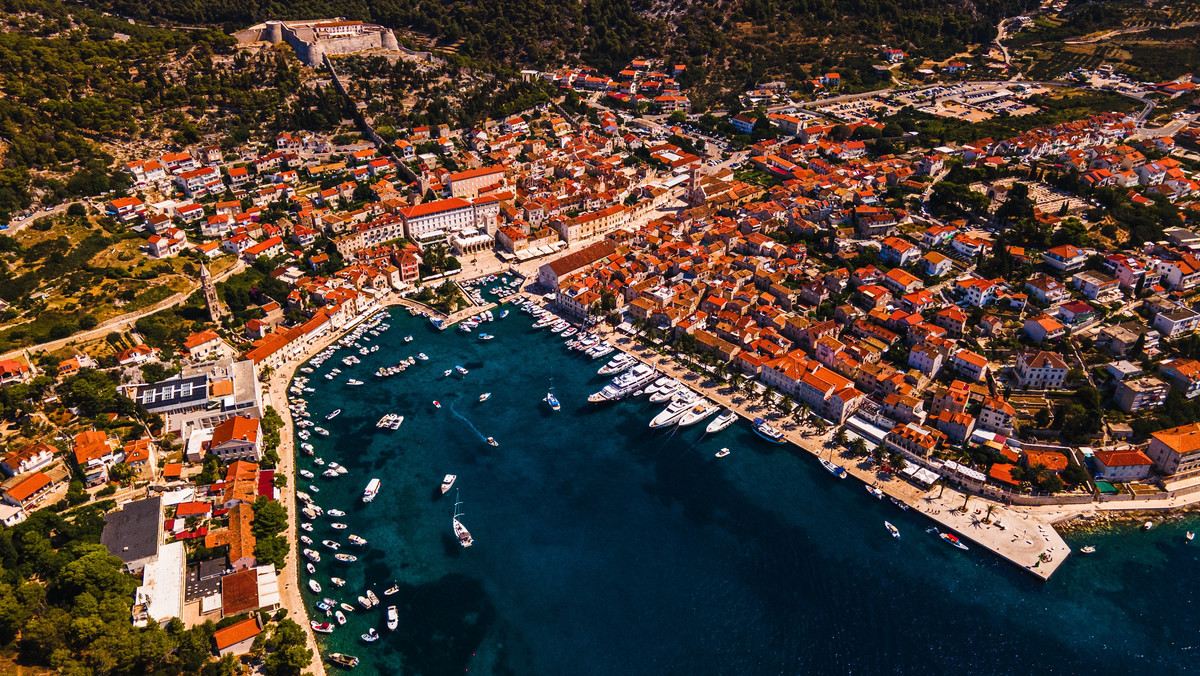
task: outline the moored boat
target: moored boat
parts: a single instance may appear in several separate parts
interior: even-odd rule
[[[885,527],[889,532],[893,538],[900,539],[900,533],[898,529],[894,525],[887,521],[884,522]]]
[[[441,493],[444,494],[451,488],[454,483],[456,479],[456,475],[452,474],[446,474],[443,479],[441,486]]]
[[[968,550],[968,547],[963,543],[955,535],[948,533],[939,533],[939,537],[950,544],[961,550]]]
[[[328,657],[330,661],[343,667],[353,668],[359,665],[359,658],[354,656],[341,653],[330,653]]]
[[[321,593],[322,589],[321,585],[314,579],[310,579],[308,582],[308,586],[313,593]]]
[[[847,471],[844,468],[828,459],[821,458],[819,461],[824,468],[832,474],[840,479],[845,479],[848,475]]]
[[[367,632],[361,635],[361,639],[366,642],[373,642],[378,641],[379,635],[376,629],[373,627],[369,628]]]
[[[372,478],[365,489],[363,494],[362,501],[365,503],[369,503],[373,501],[377,495],[381,484],[380,480],[377,478]]]
[[[314,632],[324,634],[332,634],[336,626],[334,624],[327,622],[319,622],[314,620],[310,622],[310,626]]]
[[[394,631],[398,625],[398,613],[397,606],[392,605],[387,608],[387,627],[390,631]]]
[[[462,523],[459,518],[465,515],[458,509],[462,503],[457,492],[456,494],[456,502],[452,522],[453,530],[462,547],[467,548],[472,546],[473,542],[473,538],[467,528]]]
[[[693,406],[678,420],[678,427],[686,427],[702,421],[719,409],[719,406],[701,398],[700,402]]]
[[[731,453],[730,449],[723,447],[717,453],[716,451],[715,457],[721,458],[727,456]]]
[[[1080,548],[1081,553],[1088,554],[1094,553],[1097,549],[1093,546],[1090,545]]]
[[[883,491],[876,487],[870,485],[866,485],[865,487],[868,493],[877,499],[883,500],[884,495]]]
[[[353,555],[343,553],[339,553],[335,555],[335,559],[339,561],[348,563],[352,563],[357,561],[357,557]]]
[[[367,540],[364,538],[355,534],[351,534],[348,538],[349,544],[357,546],[363,546],[367,544]]]
[[[737,413],[730,409],[724,409],[721,413],[706,426],[705,433],[710,434],[719,432],[725,429],[735,422],[738,417]]]
[[[753,422],[753,430],[757,435],[765,440],[775,444],[782,444],[786,443],[783,433],[769,424],[764,418],[756,418]]]

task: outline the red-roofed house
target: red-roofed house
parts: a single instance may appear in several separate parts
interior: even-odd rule
[[[261,459],[261,425],[258,419],[239,416],[235,416],[224,421],[214,429],[209,451],[225,462],[236,460],[252,460],[256,462]]]
[[[1149,478],[1154,465],[1153,461],[1144,453],[1137,449],[1112,451],[1097,451],[1094,456],[1097,471],[1096,478],[1102,478],[1108,481],[1135,481]]]

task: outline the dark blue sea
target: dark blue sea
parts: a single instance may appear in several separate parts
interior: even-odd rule
[[[318,505],[346,510],[347,531],[329,529],[330,517],[317,520],[314,538],[324,555],[316,576],[327,595],[350,603],[369,586],[384,600],[380,608],[352,613],[348,624],[322,640],[322,649],[360,656],[359,673],[564,675],[987,674],[1200,673],[1200,543],[1185,543],[1186,521],[1168,522],[1147,533],[1124,530],[1068,538],[1074,548],[1093,543],[1098,553],[1074,556],[1045,584],[985,552],[955,550],[925,531],[928,521],[873,499],[853,481],[837,482],[811,459],[761,442],[743,422],[707,439],[702,424],[672,433],[651,433],[646,424],[660,407],[640,400],[593,406],[585,398],[608,381],[595,372],[603,364],[563,348],[563,338],[530,328],[534,320],[519,310],[472,333],[440,332],[398,308],[391,313],[391,329],[369,343],[383,346],[350,369],[341,366],[342,350],[313,375],[310,412],[332,435],[312,438],[318,456],[350,468],[341,479],[324,479],[308,457],[299,457],[299,466],[317,470]],[[445,473],[455,473],[474,547],[461,549],[450,528],[455,490],[442,497],[438,487]],[[336,562],[318,540],[356,533],[370,540],[353,565]],[[431,358],[401,374],[379,381],[371,373],[421,351]],[[374,423],[388,411],[406,416],[399,431],[377,430]],[[382,479],[382,494],[370,505],[359,500],[370,477]],[[553,413],[542,400],[552,379],[563,410]],[[383,607],[398,605],[401,626],[388,633]],[[380,629],[382,640],[368,645],[358,638],[370,626]],[[884,529],[885,518],[900,528],[903,537],[895,541]],[[344,373],[331,382],[321,377],[335,365]],[[328,583],[331,574],[349,580],[341,590]],[[442,376],[456,365],[466,366],[468,375]],[[351,376],[368,382],[360,388],[344,385]],[[344,412],[330,422],[322,416],[337,407]],[[734,451],[726,459],[713,456],[722,446]],[[401,590],[391,597],[381,593],[395,582]],[[480,330],[497,335],[491,342],[478,340]],[[318,597],[305,591],[311,614]]]

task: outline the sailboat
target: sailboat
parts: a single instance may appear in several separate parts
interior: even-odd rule
[[[554,394],[553,389],[553,380],[551,377],[549,389],[545,398],[544,399],[554,411],[559,411],[561,407],[560,403]]]
[[[465,548],[470,547],[473,543],[473,538],[467,529],[458,518],[465,515],[458,509],[462,503],[458,491],[456,491],[456,500],[454,514],[452,522],[454,532],[459,541],[461,546]]]

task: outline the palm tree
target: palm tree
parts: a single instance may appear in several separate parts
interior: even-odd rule
[[[841,446],[845,446],[846,440],[846,432],[844,427],[839,427],[837,431],[835,432],[834,441],[837,445]]]
[[[862,457],[868,454],[865,441],[861,437],[856,437],[849,445],[849,449],[852,455],[856,457]]]
[[[779,410],[786,414],[789,413],[793,410],[793,404],[790,395],[785,393],[782,397],[779,403]]]
[[[774,387],[768,386],[762,391],[762,400],[765,405],[771,405],[774,400],[774,396],[775,392]]]

